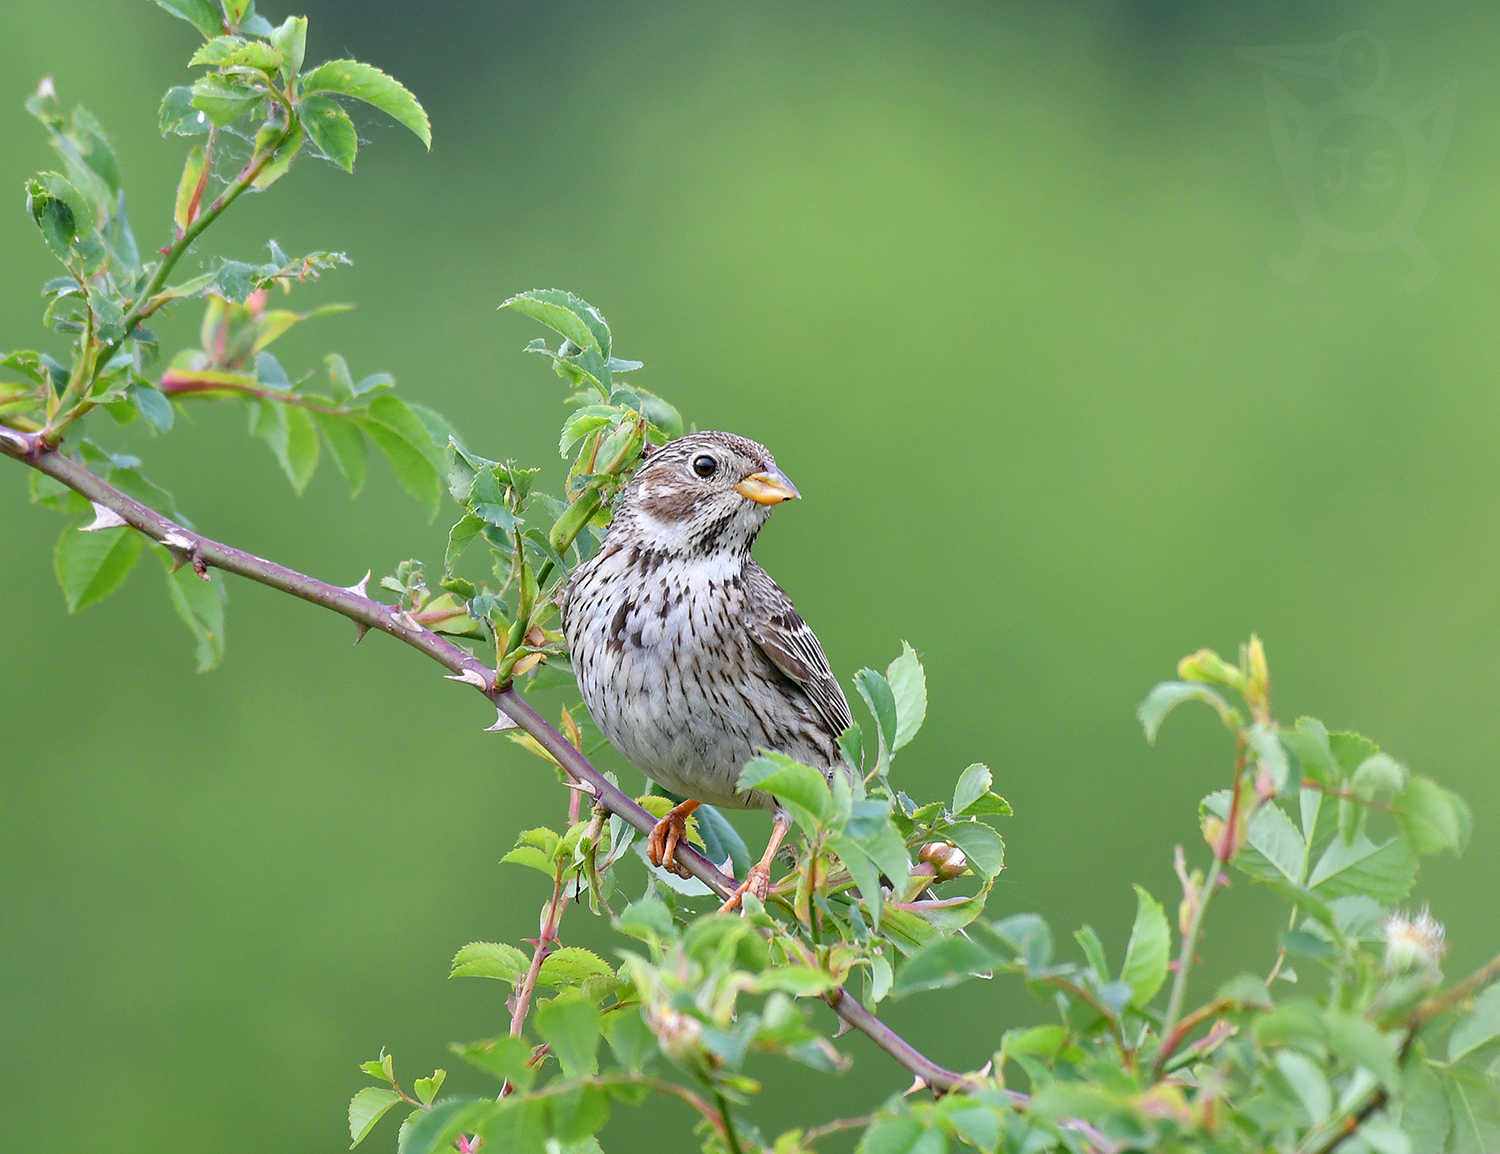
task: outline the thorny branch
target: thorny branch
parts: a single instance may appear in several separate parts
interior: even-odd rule
[[[121,492],[75,461],[50,447],[40,434],[29,434],[0,425],[0,452],[63,483],[99,507],[107,509],[187,563],[218,568],[342,614],[367,629],[378,629],[422,652],[450,671],[449,676],[479,689],[511,723],[527,732],[604,807],[642,833],[650,833],[657,820],[610,781],[508,684],[496,685],[495,671],[453,643],[428,630],[399,607],[375,601],[352,587],[339,587],[193,532]],[[824,998],[842,1020],[866,1035],[903,1067],[940,1093],[963,1086],[964,1076],[930,1061],[839,986]],[[677,850],[677,860],[721,897],[727,897],[735,883],[692,847],[684,845]]]

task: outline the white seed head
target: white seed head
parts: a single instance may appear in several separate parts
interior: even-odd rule
[[[1386,944],[1384,967],[1389,974],[1404,973],[1419,968],[1436,970],[1446,949],[1444,926],[1431,916],[1425,905],[1415,916],[1403,911],[1395,911],[1383,922],[1382,929]]]

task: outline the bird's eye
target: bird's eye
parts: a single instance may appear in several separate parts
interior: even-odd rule
[[[717,471],[718,463],[714,457],[707,455],[700,455],[693,460],[691,469],[700,477],[706,479],[712,476]]]

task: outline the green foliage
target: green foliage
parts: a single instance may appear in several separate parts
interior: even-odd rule
[[[1500,1147],[1500,962],[1444,990],[1442,928],[1429,914],[1404,911],[1424,855],[1463,851],[1473,824],[1465,803],[1362,738],[1304,717],[1285,727],[1272,714],[1266,653],[1254,637],[1234,665],[1203,649],[1149,693],[1137,712],[1150,742],[1177,705],[1207,703],[1234,742],[1227,783],[1200,803],[1207,871],[1176,862],[1182,889],[1175,929],[1165,905],[1137,884],[1133,930],[1123,946],[1080,926],[1077,959],[1060,957],[1051,927],[1036,913],[986,914],[1006,849],[993,820],[1012,813],[984,763],[953,772],[951,800],[914,800],[897,762],[925,723],[929,695],[920,656],[906,642],[884,672],[860,669],[851,684],[870,716],[840,737],[849,765],[830,776],[770,750],[744,766],[739,785],[771,792],[795,819],[791,867],[733,917],[694,904],[709,888],[644,865],[638,832],[574,782],[532,732],[512,734],[573,788],[567,823],[521,831],[501,862],[519,867],[507,892],[541,891],[540,936],[523,944],[471,942],[454,955],[451,975],[503,982],[510,1033],[451,1047],[467,1066],[493,1081],[481,1095],[440,1098],[445,1070],[402,1087],[387,1053],[360,1066],[373,1080],[348,1105],[350,1137],[357,1146],[400,1104],[400,1154],[441,1150],[592,1151],[613,1107],[671,1093],[697,1111],[705,1151],[810,1151],[823,1130],[764,1136],[733,1113],[761,1089],[746,1067],[752,1053],[836,1075],[850,1064],[809,1010],[817,998],[865,1009],[979,977],[1020,979],[1043,1002],[1045,1022],[993,1027],[994,1055],[983,1068],[943,1079],[933,1100],[893,1093],[863,1129],[864,1154],[941,1154],[955,1144],[988,1152],[1125,1151],[1459,1152]],[[174,234],[158,260],[143,261],[126,218],[119,163],[97,120],[82,108],[63,116],[48,83],[26,105],[45,127],[59,164],[25,183],[27,211],[65,273],[44,286],[44,321],[68,352],[15,351],[0,358],[0,423],[36,435],[127,497],[190,529],[174,498],[141,473],[141,461],[100,447],[100,414],[167,434],[178,409],[197,402],[235,402],[298,494],[307,489],[326,451],[356,496],[367,479],[372,446],[410,496],[435,517],[446,491],[458,507],[434,589],[421,562],[409,559],[380,580],[404,626],[468,639],[493,667],[493,682],[530,693],[574,686],[555,601],[570,573],[599,548],[613,502],[650,445],[681,435],[683,418],[666,400],[623,382],[641,363],[616,357],[610,327],[597,307],[561,289],[524,291],[501,305],[551,330],[529,345],[568,387],[558,448],[566,467],[548,492],[539,469],[479,455],[437,413],[397,396],[386,373],[355,378],[340,354],[294,380],[270,349],[284,333],[325,313],[270,308],[271,297],[346,261],[331,251],[290,258],[272,242],[262,264],[213,257],[201,276],[169,284],[179,257],[240,196],[278,182],[307,147],[352,172],[360,141],[344,100],[371,105],[431,144],[428,117],[407,89],[373,66],[342,59],[305,69],[306,20],[293,16],[274,28],[247,0],[156,0],[205,36],[188,65],[206,71],[165,94],[158,117],[163,136],[191,138],[173,205]],[[145,539],[113,510],[37,472],[30,498],[70,518],[56,548],[55,567],[70,612],[103,599],[130,575]],[[1190,977],[1214,895],[1233,873],[1267,888],[1286,905],[1286,927],[1238,977],[1195,1005]],[[224,582],[177,538],[149,542],[165,567],[170,601],[193,635],[200,670],[224,656]],[[142,321],[187,299],[204,301],[199,344],[166,361]],[[722,816],[705,805],[687,825],[688,842],[743,874],[751,855]],[[583,902],[616,933],[615,961],[560,939],[563,913]],[[584,755],[602,740],[579,703],[560,708],[560,732]],[[226,178],[220,147],[228,133],[254,142],[251,159]],[[658,819],[673,802],[650,793],[640,801]]]

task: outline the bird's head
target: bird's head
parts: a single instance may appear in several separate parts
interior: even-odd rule
[[[799,496],[797,489],[777,467],[768,449],[753,441],[727,432],[705,431],[690,434],[651,450],[620,498],[615,515],[616,523],[627,523],[648,547],[674,554],[748,551],[774,505]]]

